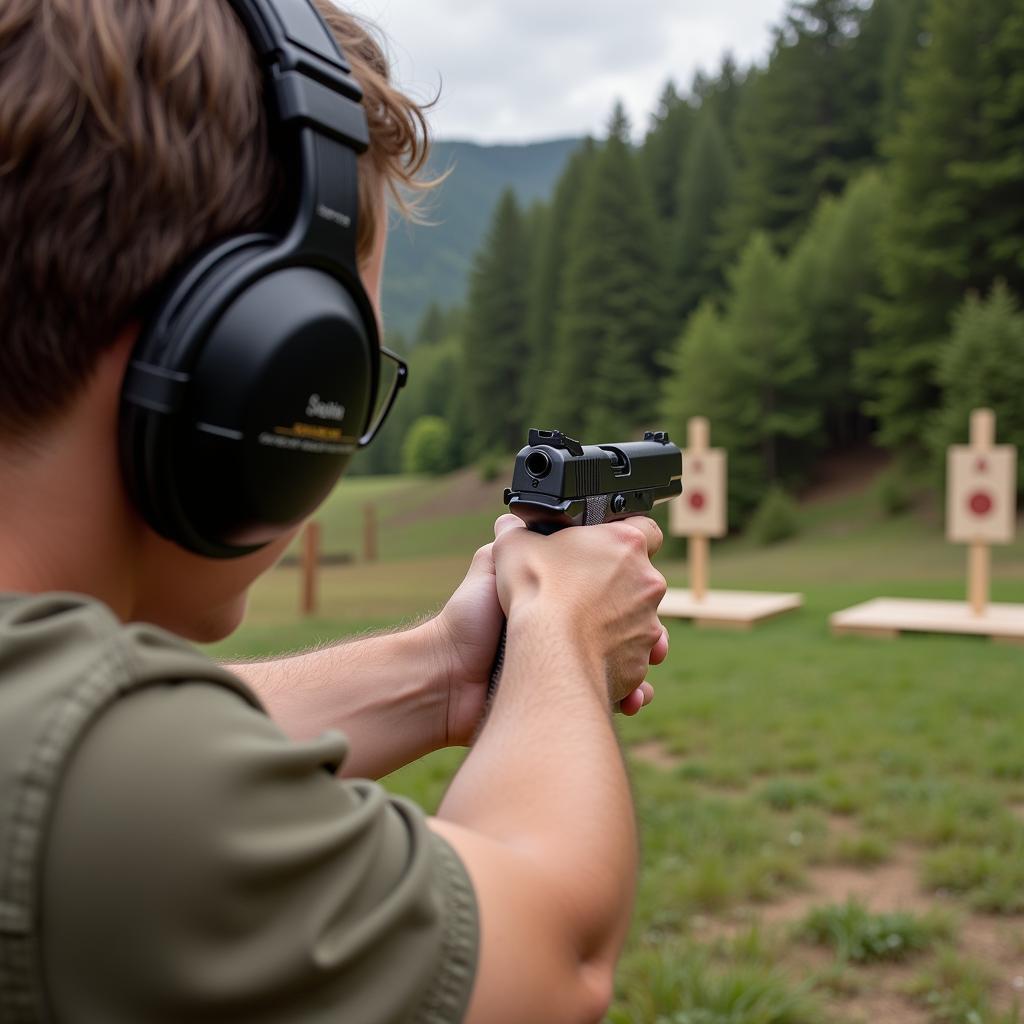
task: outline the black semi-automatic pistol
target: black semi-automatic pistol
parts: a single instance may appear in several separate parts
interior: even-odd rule
[[[682,452],[665,433],[646,432],[643,441],[584,446],[560,432],[534,429],[529,431],[529,443],[517,456],[511,488],[505,491],[505,504],[535,532],[549,534],[570,526],[596,525],[651,512],[655,505],[679,495],[682,490]]]

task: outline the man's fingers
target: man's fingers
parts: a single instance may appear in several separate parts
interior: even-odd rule
[[[652,685],[646,681],[626,697],[619,704],[618,710],[628,717],[635,716],[644,707],[651,703],[654,698],[654,690]]]
[[[644,698],[640,688],[637,688],[619,702],[618,711],[627,717],[631,717],[635,715],[641,710],[644,705]]]
[[[669,640],[667,630],[663,628],[661,637],[652,649],[650,660],[650,664],[655,666],[661,664],[666,660],[669,649]]]
[[[653,557],[660,549],[663,543],[663,535],[659,526],[650,518],[646,516],[635,516],[619,521],[640,531],[645,537],[649,556]]]

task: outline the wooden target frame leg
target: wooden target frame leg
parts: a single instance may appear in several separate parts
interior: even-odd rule
[[[991,582],[991,548],[985,543],[971,543],[968,550],[968,600],[973,615],[980,617],[984,616],[989,605]]]
[[[311,521],[307,525],[303,534],[301,613],[308,618],[317,614],[319,606],[319,574],[321,539],[321,528],[319,522]]]
[[[702,536],[690,536],[688,544],[689,572],[691,589],[696,601],[701,602],[706,599],[709,587],[709,538]]]

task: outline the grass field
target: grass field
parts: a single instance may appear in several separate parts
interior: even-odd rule
[[[1024,650],[966,638],[912,637],[890,642],[829,636],[828,613],[874,596],[962,597],[965,553],[944,543],[934,509],[891,521],[883,518],[870,488],[858,494],[805,506],[802,536],[782,546],[760,550],[741,540],[715,547],[711,577],[718,585],[803,591],[806,608],[743,637],[671,625],[671,658],[651,675],[658,691],[654,707],[620,725],[636,789],[645,861],[633,933],[620,970],[613,1024],[826,1024],[832,1022],[1008,1024],[1024,1016],[1024,878]],[[460,578],[473,548],[487,539],[502,481],[485,485],[465,476],[427,483],[407,478],[347,481],[323,517],[330,550],[359,552],[362,504],[379,503],[381,562],[324,571],[324,617],[304,623],[297,615],[298,571],[279,568],[256,588],[247,624],[218,654],[268,654],[415,617],[439,606]],[[391,777],[392,787],[434,807],[461,755],[449,750]],[[1024,541],[994,555],[995,599],[1024,601]],[[670,556],[659,564],[672,584],[685,582],[685,563]]]

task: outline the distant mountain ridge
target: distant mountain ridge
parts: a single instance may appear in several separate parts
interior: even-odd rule
[[[385,327],[410,337],[431,301],[446,307],[464,301],[473,256],[482,241],[501,193],[508,187],[514,188],[522,205],[549,199],[570,156],[584,140],[576,138],[517,145],[484,145],[461,141],[435,141],[427,171],[428,175],[438,175],[451,168],[450,176],[430,199],[427,211],[430,227],[396,222],[390,233],[383,289]]]

